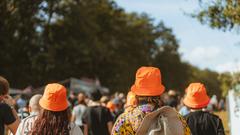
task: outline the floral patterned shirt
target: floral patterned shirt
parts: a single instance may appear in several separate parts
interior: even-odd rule
[[[144,104],[146,105],[141,105],[135,108],[134,107],[130,107],[126,109],[124,113],[119,116],[114,125],[112,131],[111,135],[135,135],[138,128],[138,126],[139,128],[143,119],[146,114],[151,112],[154,111],[154,106],[150,104]],[[183,117],[179,114],[179,119],[181,120],[184,127],[185,133],[185,135],[191,135],[190,129],[189,128],[186,122]]]

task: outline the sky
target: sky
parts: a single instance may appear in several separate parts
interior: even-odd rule
[[[219,72],[223,72],[228,71],[232,72],[236,71],[240,71],[240,33],[239,35],[235,32],[224,32],[217,29],[213,29],[206,25],[202,25],[198,20],[190,17],[183,13],[192,13],[199,9],[198,2],[197,0],[115,0],[119,6],[123,8],[127,12],[147,13],[150,17],[154,19],[154,23],[158,23],[162,20],[166,26],[172,28],[174,34],[179,41],[180,46],[179,51],[182,56],[183,61],[186,61],[202,69],[207,68]]]

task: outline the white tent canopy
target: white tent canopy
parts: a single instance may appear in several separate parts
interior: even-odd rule
[[[240,127],[239,129],[240,121],[240,93],[235,90],[230,90],[228,94],[228,109],[229,119],[229,123],[230,131],[231,135],[239,135],[240,133]]]

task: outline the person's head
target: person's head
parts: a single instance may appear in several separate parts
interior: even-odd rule
[[[0,76],[0,97],[7,95],[9,91],[9,83],[8,82],[4,77]]]
[[[76,93],[75,95],[74,91],[70,91],[69,98],[71,99],[75,99],[76,97]]]
[[[125,107],[133,106],[137,105],[137,101],[136,96],[132,91],[129,91],[127,95],[127,97]]]
[[[111,112],[114,112],[116,108],[115,104],[111,101],[109,101],[106,106]]]
[[[124,93],[119,93],[118,98],[121,100],[125,98],[125,97]]]
[[[39,101],[41,108],[43,108],[39,116],[35,122],[32,132],[32,134],[46,134],[50,132],[51,130],[51,134],[69,134],[69,127],[68,129],[70,119],[69,119],[67,95],[67,91],[65,87],[60,84],[54,83],[52,84],[48,84],[45,88],[45,90],[43,95]]]
[[[99,89],[95,89],[89,92],[89,98],[93,101],[100,101],[100,100],[102,96],[102,95]]]
[[[188,108],[195,109],[201,109],[207,107],[207,106],[210,101],[210,99],[207,94],[206,89],[204,85],[205,84],[199,83],[192,83],[187,87],[186,91],[186,95],[183,100],[183,102]]]
[[[174,90],[169,90],[168,92],[168,96],[172,97],[176,97],[177,95],[176,91]]]
[[[83,93],[79,93],[77,99],[78,99],[78,103],[81,104],[85,104],[85,95]]]
[[[100,100],[101,104],[104,106],[108,105],[107,104],[110,100],[108,96],[102,96]]]
[[[122,100],[121,100],[117,97],[115,97],[112,101],[113,105],[114,103],[115,108],[115,112],[118,112],[122,110],[123,108],[123,104]]]
[[[135,82],[133,86],[132,85],[131,90],[136,96],[138,105],[139,104],[146,104],[148,103],[153,104],[157,107],[161,105],[162,105],[161,96],[165,89],[166,88],[162,85],[161,74],[160,69],[159,69],[155,67],[142,67],[137,70]]]
[[[30,100],[29,101],[29,111],[32,112],[39,113],[41,109],[41,108],[39,104],[39,100],[41,99],[42,95],[41,94],[37,94],[33,96],[32,96]]]

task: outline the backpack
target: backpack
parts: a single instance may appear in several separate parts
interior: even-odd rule
[[[136,133],[136,135],[184,135],[184,126],[182,122],[179,117],[179,115],[173,108],[166,106],[165,106],[153,112],[146,114],[141,124]]]

